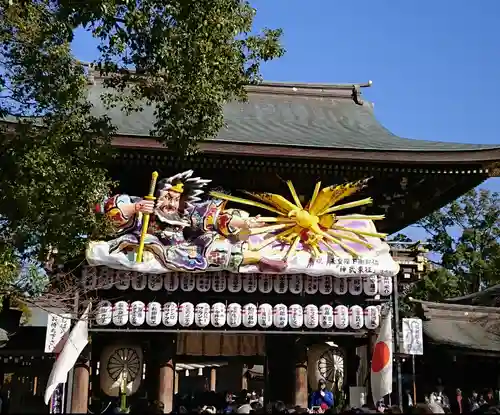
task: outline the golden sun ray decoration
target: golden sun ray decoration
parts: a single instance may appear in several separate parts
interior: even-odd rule
[[[365,231],[336,225],[338,220],[382,220],[385,215],[351,215],[337,216],[336,212],[346,209],[372,204],[372,198],[367,198],[352,202],[341,204],[336,204],[341,200],[357,192],[364,187],[369,179],[339,185],[329,186],[321,189],[321,182],[317,183],[310,201],[303,207],[291,181],[286,182],[289,188],[293,202],[280,195],[269,193],[244,192],[259,201],[237,197],[214,191],[210,192],[211,197],[223,200],[256,207],[275,213],[276,217],[260,217],[259,221],[263,225],[249,229],[250,235],[263,234],[269,234],[261,243],[250,249],[258,251],[276,241],[289,244],[284,260],[293,256],[300,241],[308,249],[313,257],[319,256],[322,252],[322,246],[326,247],[328,251],[337,254],[332,244],[336,244],[355,258],[360,255],[356,250],[346,244],[345,241],[355,242],[371,250],[372,245],[367,242],[366,237],[386,238],[387,234]]]

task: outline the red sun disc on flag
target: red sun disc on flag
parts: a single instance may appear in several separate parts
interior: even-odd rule
[[[380,372],[386,367],[389,362],[391,357],[391,353],[388,345],[384,342],[378,342],[375,346],[373,354],[372,363],[372,371],[376,373]]]

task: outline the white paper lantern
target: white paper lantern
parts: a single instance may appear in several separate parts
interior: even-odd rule
[[[131,280],[131,285],[134,290],[141,291],[145,289],[147,285],[148,281],[147,275],[143,273],[137,272],[133,272]]]
[[[279,294],[283,294],[287,292],[288,288],[288,280],[287,282],[288,276],[283,274],[282,274],[280,275],[274,275],[273,282],[273,287],[275,292]]]
[[[288,310],[286,305],[282,304],[276,304],[273,308],[273,322],[274,326],[280,329],[281,329],[287,326],[288,322]]]
[[[308,294],[310,295],[315,294],[318,292],[318,284],[319,286],[318,276],[314,275],[306,275],[304,279],[305,279],[304,284],[305,284],[304,291]]]
[[[194,312],[194,306],[192,303],[188,302],[184,302],[178,307],[179,315],[178,313],[179,324],[184,327],[188,327],[192,325],[194,322],[195,315]]]
[[[222,302],[218,302],[213,304],[211,308],[211,312],[210,321],[213,327],[218,328],[222,327],[225,325],[226,321],[226,309],[225,304],[221,303]]]
[[[327,304],[320,306],[319,311],[319,324],[321,328],[325,329],[329,329],[333,327],[334,323],[334,311],[332,306]]]
[[[289,319],[289,324],[291,328],[296,329],[301,328],[303,324],[304,319],[303,316],[303,309],[301,305],[296,304],[292,304],[288,309]]]
[[[364,323],[365,327],[371,330],[375,329],[379,326],[380,320],[380,316],[379,311],[376,306],[372,306],[365,307],[364,314]]]
[[[335,294],[340,295],[345,295],[348,291],[348,285],[347,278],[345,277],[338,277],[334,278],[334,290]]]
[[[240,326],[242,322],[242,308],[240,304],[236,303],[232,303],[228,305],[227,310],[227,314],[226,321],[228,326],[232,328],[236,328]]]
[[[129,318],[131,325],[136,326],[140,326],[144,324],[146,315],[145,310],[145,304],[141,301],[135,301],[131,303],[130,308]]]
[[[148,286],[149,290],[154,291],[158,291],[162,289],[164,285],[163,277],[162,275],[154,274],[149,274],[148,277]]]
[[[263,328],[270,328],[273,322],[273,309],[271,305],[266,303],[262,304],[260,304],[258,308],[258,322],[259,326]]]
[[[258,288],[261,293],[269,293],[272,291],[273,287],[273,280],[272,275],[266,274],[261,274],[259,277],[258,284]]]
[[[304,326],[310,329],[313,329],[317,327],[319,323],[319,313],[318,308],[316,305],[310,304],[304,308]]]
[[[102,289],[110,289],[114,286],[115,278],[115,270],[112,269],[107,267],[101,267],[99,270],[99,276],[100,284],[99,284]]]
[[[112,322],[113,308],[112,304],[110,301],[104,300],[106,301],[100,301],[97,306],[96,320],[96,324],[100,326],[103,326],[108,325]]]
[[[363,279],[363,290],[365,294],[369,296],[373,296],[377,294],[378,292],[378,279],[376,275],[371,275],[369,276],[365,276]]]
[[[96,289],[97,285],[97,272],[98,272],[96,267],[85,266],[82,270],[82,282],[85,289],[86,290],[92,290]]]
[[[364,323],[363,309],[359,305],[355,305],[350,307],[349,312],[349,326],[353,329],[358,330],[362,328]]]
[[[179,317],[179,310],[177,304],[174,302],[168,302],[163,305],[162,312],[162,322],[164,326],[169,327],[173,327],[177,324]],[[191,317],[187,317],[187,321],[191,321]]]
[[[293,294],[301,294],[303,290],[303,275],[299,274],[291,274],[289,277],[289,291]]]
[[[228,277],[227,278],[227,287],[228,291],[234,293],[238,292],[242,290],[242,278],[241,274],[237,273],[229,273]]]
[[[202,328],[208,326],[210,322],[210,308],[209,304],[205,303],[200,303],[196,305],[195,310],[195,315],[194,319],[196,326],[197,326]]]
[[[119,290],[124,291],[129,289],[130,288],[131,280],[131,272],[123,271],[118,271],[115,277],[115,287]]]
[[[190,273],[182,273],[180,277],[180,287],[182,291],[189,292],[193,291],[195,288],[195,278],[194,274]]]
[[[244,327],[248,328],[252,328],[256,326],[258,321],[258,309],[256,305],[252,303],[248,303],[243,306],[242,313],[242,322]]]
[[[123,326],[127,324],[128,323],[129,313],[129,306],[127,302],[125,301],[119,301],[114,304],[113,309],[113,313],[112,320],[114,325],[119,326]]]
[[[158,326],[162,321],[162,308],[160,303],[156,302],[151,302],[147,304],[146,313],[146,324],[149,326],[153,326],[151,327]]]
[[[227,283],[226,274],[223,272],[214,272],[212,276],[212,290],[219,293],[224,291],[226,288]]]
[[[319,278],[319,292],[324,295],[328,295],[332,293],[333,289],[333,281],[332,276],[328,275],[324,275]]]
[[[210,290],[211,283],[211,279],[209,275],[201,273],[196,275],[196,289],[200,292],[206,292]]]
[[[349,278],[349,293],[352,295],[358,295],[362,294],[363,290],[363,286],[362,279],[361,277],[354,276]]]
[[[179,289],[179,273],[175,272],[170,272],[165,274],[164,279],[164,287],[166,291],[173,292]]]
[[[242,276],[243,282],[243,291],[246,293],[254,293],[257,291],[258,285],[258,274],[256,274],[250,273],[252,274],[246,274]]]
[[[382,296],[389,296],[392,294],[393,288],[393,284],[392,277],[386,276],[380,276],[379,279],[379,294]]]
[[[336,328],[339,329],[345,329],[348,327],[349,323],[349,318],[348,311],[349,311],[347,307],[343,305],[339,305],[335,307],[334,312],[334,323]]]

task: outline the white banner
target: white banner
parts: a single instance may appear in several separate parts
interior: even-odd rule
[[[68,336],[71,325],[71,314],[59,314],[49,313],[48,317],[45,342],[45,346],[44,353],[60,353],[65,342]]]
[[[60,383],[65,383],[67,378],[68,373],[76,363],[79,356],[84,349],[88,342],[88,315],[90,311],[90,303],[79,321],[76,323],[64,344],[63,348],[60,353],[54,364],[48,380],[45,392],[44,399],[45,404],[47,404],[55,390]]]
[[[422,320],[418,318],[402,318],[402,334],[403,340],[402,349],[402,353],[412,355],[423,355],[423,329]]]

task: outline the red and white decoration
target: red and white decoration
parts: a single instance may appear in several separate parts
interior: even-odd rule
[[[311,304],[304,306],[297,304],[290,305],[280,304],[273,305],[265,303],[258,305],[251,303],[242,305],[238,303],[231,303],[227,306],[221,302],[217,302],[211,305],[207,303],[194,304],[189,302],[185,302],[179,305],[174,302],[167,302],[162,305],[156,301],[146,304],[140,301],[135,301],[129,304],[125,301],[118,301],[113,305],[108,301],[101,301],[97,307],[95,323],[99,326],[106,326],[112,324],[119,327],[129,324],[136,327],[141,326],[145,324],[152,327],[162,325],[169,328],[173,328],[178,326],[186,328],[194,325],[199,328],[221,328],[225,327],[236,328],[240,327],[251,328],[259,327],[265,329],[271,328],[282,329],[288,327],[292,329],[347,329],[360,330],[364,328],[372,330],[378,328],[380,320],[380,306],[370,306],[363,308],[357,304],[349,307],[340,304],[334,308],[328,304],[318,306]]]
[[[371,368],[371,387],[373,399],[376,404],[379,401],[385,396],[392,392],[393,376],[392,360],[393,352],[392,329],[391,313],[389,312],[383,316],[379,333],[373,352]]]

